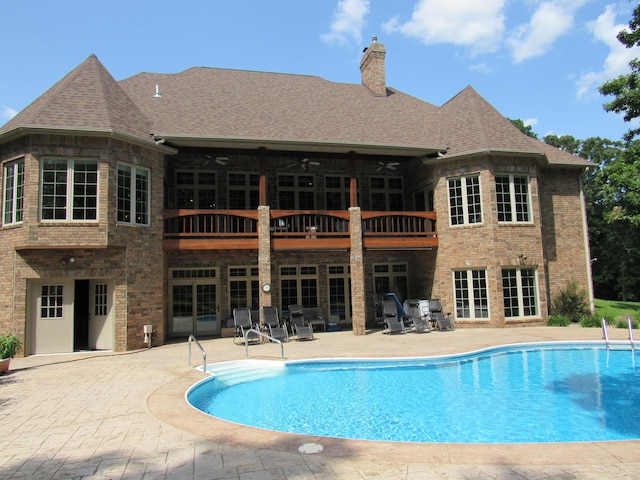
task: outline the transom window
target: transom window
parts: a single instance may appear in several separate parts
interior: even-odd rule
[[[211,209],[216,208],[216,176],[215,172],[179,171],[176,174],[176,204],[178,209]]]
[[[456,308],[456,318],[461,319],[485,319],[489,318],[488,298],[486,274],[485,270],[477,269],[479,270],[470,270],[454,271],[454,289]]]
[[[41,219],[51,221],[97,221],[98,187],[98,162],[94,160],[44,159],[42,165],[41,212]]]
[[[450,223],[452,226],[459,225],[482,223],[481,197],[480,192],[480,181],[479,176],[471,176],[448,179],[448,189],[450,212]]]
[[[374,211],[400,211],[404,210],[404,199],[403,179],[400,177],[370,177],[370,187],[371,209]]]
[[[278,204],[280,209],[289,210],[315,210],[315,198],[314,177],[311,175],[278,175]]]
[[[121,223],[125,223],[137,225],[149,225],[150,191],[150,171],[145,168],[123,164],[119,164],[118,169],[117,212],[117,221]]]
[[[531,222],[531,214],[529,190],[529,178],[525,176],[503,175],[495,176],[496,188],[497,204],[498,222]]]
[[[23,218],[24,184],[24,161],[21,160],[4,165],[4,184],[3,223],[7,225],[22,222]]]
[[[521,269],[502,269],[502,280],[504,304],[505,318],[538,316],[536,271],[532,268]]]

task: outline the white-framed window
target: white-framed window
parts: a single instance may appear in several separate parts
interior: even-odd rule
[[[369,179],[370,193],[370,200],[371,210],[376,211],[404,211],[404,194],[403,181],[402,177],[394,177],[376,176]]]
[[[176,205],[178,209],[211,209],[216,208],[216,173],[207,171],[176,171]]]
[[[24,159],[4,164],[3,220],[3,225],[8,225],[23,222],[24,184]]]
[[[98,204],[98,160],[62,159],[55,159],[45,158],[42,162],[40,213],[41,221],[96,221]]]
[[[539,314],[537,289],[536,268],[504,268],[502,271],[502,281],[504,305],[505,317],[509,318],[538,316]]]
[[[311,265],[302,265],[298,266],[292,265],[280,266],[280,282],[281,304],[281,311],[288,310],[288,305],[301,304],[305,307],[318,307],[318,267]]]
[[[278,204],[280,209],[289,210],[315,210],[315,181],[313,175],[298,175],[292,174],[290,175],[278,175]]]
[[[406,300],[408,293],[408,263],[382,263],[373,265],[375,296],[375,301],[379,303],[384,299],[386,294],[392,292],[396,294],[401,301]]]
[[[498,222],[519,222],[528,223],[532,221],[529,187],[529,179],[527,176],[505,175],[496,175],[495,179],[496,187],[497,206]]]
[[[454,280],[454,291],[456,307],[456,318],[461,319],[485,319],[489,318],[488,294],[486,274],[486,270],[482,269],[472,269],[468,270],[459,270],[453,272]]]
[[[60,318],[64,317],[63,307],[64,309],[63,285],[43,285],[41,289],[40,319]]]
[[[259,310],[259,287],[258,276],[259,272],[257,266],[236,266],[228,268],[230,307],[231,312],[236,308],[249,308],[252,310]]]
[[[482,223],[482,215],[480,187],[480,179],[478,175],[453,178],[448,180],[448,191],[450,214],[450,223],[452,226]]]
[[[142,167],[125,164],[118,164],[117,208],[117,222],[136,225],[149,225],[150,205],[150,170],[146,168]]]

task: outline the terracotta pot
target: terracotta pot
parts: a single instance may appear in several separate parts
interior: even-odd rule
[[[10,358],[5,358],[7,359],[0,359],[0,374],[9,370]]]

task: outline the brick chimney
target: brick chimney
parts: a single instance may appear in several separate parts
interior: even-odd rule
[[[361,60],[360,67],[362,79],[362,84],[368,88],[377,97],[387,97],[386,86],[385,63],[386,50],[383,44],[377,42],[377,37],[373,36],[371,45],[365,50]]]

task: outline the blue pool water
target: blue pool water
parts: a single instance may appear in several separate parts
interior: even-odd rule
[[[289,362],[282,368],[256,367],[246,381],[222,374],[196,384],[187,394],[188,401],[195,407],[213,416],[245,425],[286,432],[344,438],[410,442],[487,443],[570,442],[640,439],[640,366],[638,354],[628,348],[607,350],[599,344],[529,344],[517,346],[498,347],[464,355],[425,358],[377,360],[316,360]]]

